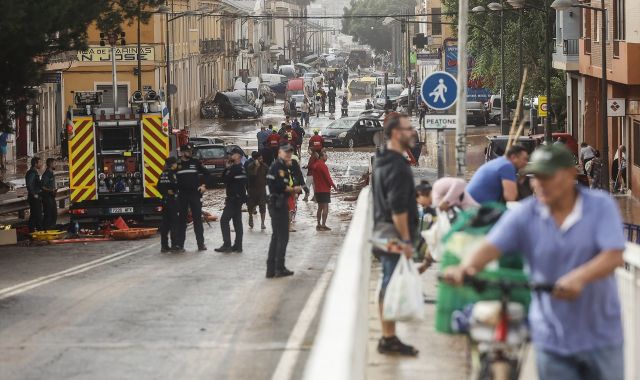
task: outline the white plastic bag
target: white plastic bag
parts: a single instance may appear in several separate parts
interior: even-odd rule
[[[419,273],[412,263],[407,259],[405,255],[401,255],[385,292],[383,308],[383,319],[386,321],[400,321],[423,320],[424,316],[424,306],[422,282]]]
[[[441,259],[445,249],[442,240],[451,228],[451,226],[447,212],[437,209],[437,218],[435,222],[429,230],[422,232],[423,237],[428,247],[431,256],[437,261]]]

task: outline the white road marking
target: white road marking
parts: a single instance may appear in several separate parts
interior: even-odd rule
[[[333,255],[327,264],[323,273],[316,284],[305,305],[289,337],[285,346],[284,351],[272,376],[271,380],[289,380],[293,377],[293,372],[297,363],[298,357],[303,347],[303,343],[310,326],[320,307],[323,297],[332,277],[333,271],[336,261],[337,256]]]
[[[115,253],[59,272],[41,277],[9,287],[0,290],[0,300],[5,299],[63,278],[75,275],[95,268],[124,258],[141,252],[141,251],[158,243],[147,245],[147,244],[124,250]]]

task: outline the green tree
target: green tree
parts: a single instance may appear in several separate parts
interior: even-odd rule
[[[101,31],[120,31],[121,25],[127,22],[131,23],[139,14],[142,21],[147,22],[151,15],[147,10],[139,13],[139,9],[152,9],[164,3],[163,0],[3,0],[0,3],[0,77],[0,130],[9,130],[13,116],[22,111],[35,95],[35,88],[41,84],[43,70],[52,56],[67,51],[85,49],[87,42],[87,29],[94,21]]]
[[[401,0],[397,1],[381,0],[351,0],[350,6],[344,8],[344,17],[342,27],[342,32],[353,37],[354,41],[366,45],[368,45],[378,53],[391,50],[392,40],[392,31],[390,26],[381,24],[385,15],[400,14],[409,9],[412,14],[415,7],[415,0]],[[368,17],[364,18],[353,17],[359,15],[378,15],[382,16],[379,18],[374,18]]]
[[[528,77],[525,88],[525,95],[532,96],[544,95],[546,91],[545,52],[545,44],[546,18],[545,13],[534,9],[527,9],[523,11],[504,11],[505,76],[506,98],[512,100],[518,95],[520,80],[519,57],[520,44],[522,47],[523,65],[528,68]],[[486,12],[482,13],[469,13],[469,36],[468,49],[475,62],[472,74],[474,78],[482,78],[485,84],[497,94],[501,86],[500,76],[501,72],[500,61],[500,14],[496,12]],[[551,74],[552,94],[552,102],[561,114],[564,107],[566,81],[564,73],[552,68]],[[442,0],[447,12],[458,12],[458,0]],[[479,5],[486,6],[487,1],[470,0],[470,8]],[[522,36],[520,38],[519,17],[522,17]],[[530,1],[538,7],[542,7],[542,2],[536,1]],[[453,22],[457,24],[457,16],[453,16]],[[555,25],[555,17],[550,22]]]

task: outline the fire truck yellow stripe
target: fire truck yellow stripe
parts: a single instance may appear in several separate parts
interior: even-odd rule
[[[73,120],[74,128],[74,135],[69,141],[69,170],[71,193],[71,201],[76,202],[96,198],[95,173],[94,146],[93,121],[91,117],[80,117]]]
[[[143,117],[142,123],[145,176],[144,174],[145,192],[145,198],[161,196],[156,187],[165,161],[168,156],[169,150],[169,146],[168,136],[162,132],[161,117],[157,115]]]

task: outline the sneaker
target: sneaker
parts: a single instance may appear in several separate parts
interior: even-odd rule
[[[250,229],[253,229],[254,226],[253,217],[250,215],[248,223]]]
[[[214,251],[222,253],[228,253],[232,252],[232,248],[229,246],[224,246],[224,245],[218,248],[214,249]]]
[[[185,251],[186,250],[182,247],[176,246],[177,247],[172,247],[171,250],[172,252],[177,253],[184,253]]]
[[[261,228],[262,230],[266,230],[266,226],[263,224],[262,223]]]
[[[171,251],[172,249],[169,247],[161,247],[161,248],[160,252],[163,253],[167,253]]]
[[[267,270],[266,274],[266,278],[271,279],[269,278],[273,278],[275,277],[275,273],[276,272]]]
[[[326,231],[330,231],[333,230],[325,225],[323,227],[322,225],[322,230]]]
[[[198,246],[198,251],[206,251],[207,249],[207,247],[203,244]]]
[[[379,340],[377,351],[382,354],[397,354],[405,356],[417,356],[419,352],[413,346],[407,345],[403,343],[395,336],[387,338],[383,337]]]
[[[232,248],[231,246],[231,251],[237,253],[242,253],[243,251],[242,247],[233,246]]]
[[[316,227],[316,231],[323,231],[322,226],[318,225]]]
[[[294,275],[294,272],[284,268],[283,270],[277,271],[275,273],[274,277],[278,278],[291,276]]]

